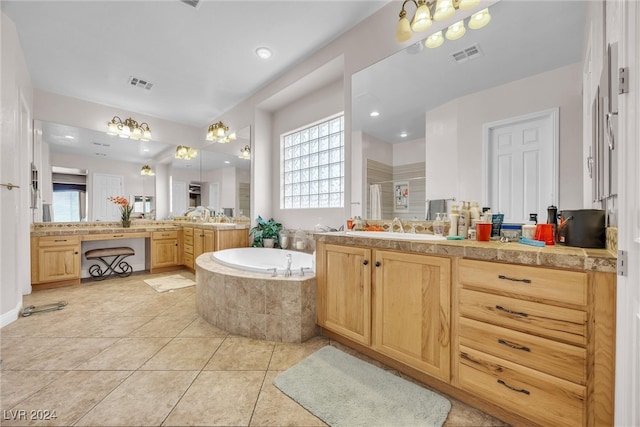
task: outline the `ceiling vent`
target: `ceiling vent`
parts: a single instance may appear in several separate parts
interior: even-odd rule
[[[200,1],[201,0],[180,0],[184,3],[195,8],[197,7]]]
[[[130,77],[128,83],[132,86],[139,87],[144,89],[149,90],[153,87],[153,83],[151,83],[145,80],[134,77]]]
[[[459,51],[453,52],[452,56],[455,62],[460,63],[483,56],[483,55],[477,43]]]
[[[93,145],[99,146],[110,147],[110,144],[104,143],[102,143],[96,142],[94,140]]]

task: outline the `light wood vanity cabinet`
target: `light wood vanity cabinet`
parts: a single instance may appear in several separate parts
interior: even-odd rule
[[[374,323],[375,336],[373,340],[373,347],[376,351],[447,382],[450,377],[450,313],[451,259],[440,257],[375,250]]]
[[[317,258],[317,321],[320,326],[367,346],[371,345],[371,310],[372,306],[371,295],[371,250],[357,247],[344,246],[319,243],[316,248]]]
[[[248,229],[205,229],[194,227],[183,227],[183,265],[192,270],[195,270],[195,259],[203,253],[216,251],[218,250],[248,246]]]
[[[42,284],[50,282],[60,282],[79,283],[80,277],[81,253],[81,241],[79,236],[44,236],[31,238],[31,280],[32,284]]]
[[[183,232],[175,231],[156,231],[151,233],[151,239],[150,243],[151,249],[150,272],[153,273],[162,271],[168,269],[175,269],[175,267],[181,265],[180,260],[180,239]]]
[[[456,339],[453,384],[486,400],[541,425],[607,425],[612,423],[613,371],[614,288],[611,284],[611,274],[532,267],[463,259],[459,263],[457,295]]]
[[[317,246],[318,303],[317,308],[318,324],[324,328],[365,346],[423,372],[449,382],[450,371],[450,287],[451,261],[447,258],[320,243]]]

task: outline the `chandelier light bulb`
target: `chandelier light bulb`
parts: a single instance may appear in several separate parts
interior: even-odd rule
[[[482,28],[488,24],[491,20],[491,16],[487,8],[480,11],[472,15],[469,21],[468,25],[470,29],[478,29]]]
[[[417,10],[411,23],[411,29],[415,32],[422,32],[427,30],[432,24],[431,14],[429,9],[424,0],[418,2],[419,6]]]
[[[468,10],[473,8],[479,4],[481,0],[461,0],[459,5],[459,9],[464,10]]]
[[[445,35],[445,37],[449,40],[457,40],[464,36],[466,32],[466,29],[463,21],[459,21],[449,26],[449,27]]]
[[[436,48],[442,45],[444,41],[444,38],[442,34],[442,31],[438,31],[427,38],[425,42],[425,46],[428,48]]]
[[[433,15],[433,19],[437,21],[442,21],[450,18],[454,15],[455,11],[453,5],[452,0],[437,0],[436,7],[435,11]]]
[[[397,42],[404,42],[410,39],[413,34],[411,30],[411,26],[408,19],[406,17],[406,13],[403,8],[400,14],[400,19],[397,26],[396,33],[395,37]]]

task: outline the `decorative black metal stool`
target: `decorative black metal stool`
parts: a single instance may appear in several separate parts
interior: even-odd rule
[[[106,268],[103,270],[99,264],[92,265],[89,269],[89,273],[95,280],[102,280],[112,274],[115,274],[121,277],[128,277],[133,271],[132,266],[123,259],[136,253],[131,247],[115,247],[113,248],[96,249],[85,252],[85,256],[87,260],[96,259],[102,262]],[[114,257],[110,263],[103,258]]]

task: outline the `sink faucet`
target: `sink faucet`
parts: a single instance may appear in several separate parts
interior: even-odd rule
[[[392,231],[394,230],[394,226],[397,225],[399,226],[399,231],[400,233],[404,233],[404,229],[401,220],[397,217],[395,217],[392,222]]]
[[[292,274],[291,269],[292,259],[291,254],[286,254],[287,261],[287,265],[286,269],[284,273],[284,277],[291,277]]]

